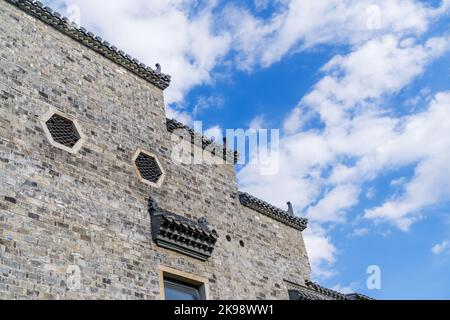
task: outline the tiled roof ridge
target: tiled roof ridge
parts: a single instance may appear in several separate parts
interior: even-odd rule
[[[308,219],[299,217],[289,214],[289,212],[281,209],[275,206],[256,197],[245,192],[239,192],[238,194],[241,204],[252,209],[257,211],[274,219],[278,221],[288,225],[301,231],[304,231],[307,227]]]
[[[336,300],[346,300],[348,299],[347,295],[336,291],[331,289],[326,288],[314,282],[309,280],[305,280],[305,282],[306,286],[316,292],[328,297],[332,298]]]
[[[127,54],[113,45],[76,24],[52,9],[38,1],[28,0],[4,0],[28,14],[36,18],[80,43],[94,51],[100,54],[138,76],[148,81],[164,91],[170,84],[171,77],[147,66],[143,63]]]
[[[176,130],[179,129],[185,130],[191,137],[191,143],[194,144],[196,138],[202,142],[202,147],[203,149],[210,145],[214,145],[216,147],[213,149],[218,149],[223,151],[223,158],[225,161],[229,157],[233,159],[234,164],[236,164],[238,160],[239,156],[237,151],[233,151],[223,146],[225,145],[220,145],[214,141],[211,140],[204,136],[197,133],[189,126],[182,123],[175,119],[171,119],[167,118],[166,123],[167,130],[172,133]]]
[[[365,295],[358,293],[345,294],[331,289],[326,288],[310,280],[305,280],[305,283],[308,288],[318,293],[336,300],[373,300],[373,298],[371,298]]]
[[[346,294],[347,298],[351,300],[374,300],[374,299],[366,295],[365,295],[358,293],[352,293],[350,294]]]

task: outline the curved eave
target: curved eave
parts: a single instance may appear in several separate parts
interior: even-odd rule
[[[15,6],[31,16],[36,18],[57,30],[81,44],[98,53],[115,63],[121,66],[129,71],[163,90],[169,87],[171,79],[170,76],[159,72],[147,66],[143,63],[127,54],[113,45],[83,28],[70,21],[65,17],[38,1],[22,0],[4,0]]]
[[[239,192],[238,196],[241,204],[258,212],[265,215],[270,217],[280,222],[299,230],[300,231],[304,231],[307,227],[308,221],[306,218],[302,218],[291,215],[287,212],[249,194],[243,192]]]

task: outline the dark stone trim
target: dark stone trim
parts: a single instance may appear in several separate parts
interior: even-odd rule
[[[205,261],[211,256],[216,242],[218,238],[218,233],[214,230],[210,231],[205,219],[201,219],[197,221],[192,220],[159,208],[154,200],[149,199],[149,212],[151,216],[151,225],[153,241],[159,246]]]
[[[233,159],[233,163],[236,164],[239,158],[239,155],[237,151],[232,152],[222,145],[218,145],[204,136],[202,136],[194,131],[192,128],[182,123],[181,123],[174,119],[166,119],[166,126],[168,131],[172,133],[176,130],[184,130],[187,134],[191,136],[191,143],[194,144],[196,143],[196,140],[202,143],[202,148],[204,149],[210,145],[216,144],[214,149],[222,149],[223,154],[223,158],[226,162],[227,159]]]
[[[308,220],[306,218],[302,218],[292,215],[288,212],[274,206],[247,193],[239,192],[239,199],[241,204],[263,214],[292,227],[301,231],[304,231],[307,227]]]
[[[5,0],[9,3],[12,4],[28,14],[47,24],[78,42],[112,61],[138,76],[148,81],[164,91],[170,84],[171,77],[149,67],[124,52],[106,41],[83,28],[70,21],[57,12],[37,1],[25,0]]]

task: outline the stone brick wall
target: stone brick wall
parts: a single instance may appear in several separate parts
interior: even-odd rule
[[[163,92],[151,84],[7,3],[0,0],[0,289],[0,299],[160,299],[158,271],[162,265],[208,279],[210,299],[288,299],[286,280],[300,284],[309,276],[310,269],[301,232],[242,206],[236,196],[237,190],[234,165],[179,165],[172,162],[170,155],[174,144],[166,127]],[[149,197],[154,198],[160,207],[190,218],[206,217],[211,228],[217,230],[219,237],[211,258],[204,262],[156,246],[151,239],[150,218],[147,208]],[[78,120],[87,141],[76,155],[51,146],[40,124],[40,117],[53,108]],[[167,174],[161,189],[140,182],[130,160],[139,147],[157,155]],[[74,285],[73,280],[80,273],[81,286]]]

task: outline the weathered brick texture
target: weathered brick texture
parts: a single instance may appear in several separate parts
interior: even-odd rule
[[[210,299],[286,299],[288,295],[285,279],[301,285],[309,275],[310,269],[301,232],[241,205],[238,199],[234,165],[177,165],[170,158],[173,142],[167,128],[162,90],[133,74],[4,1],[0,1],[0,299],[160,299],[158,266],[166,266],[209,279]],[[208,224],[220,234],[212,257],[205,262],[156,246],[151,240],[150,219],[147,207],[150,196],[154,198],[160,207],[190,218],[206,217]],[[87,141],[76,155],[51,146],[44,133],[39,118],[53,107],[78,120]],[[158,155],[167,175],[160,189],[141,183],[130,161],[138,147]],[[80,269],[81,287],[72,290],[70,283],[75,271],[72,266]],[[240,247],[239,240],[244,240],[245,247]]]

